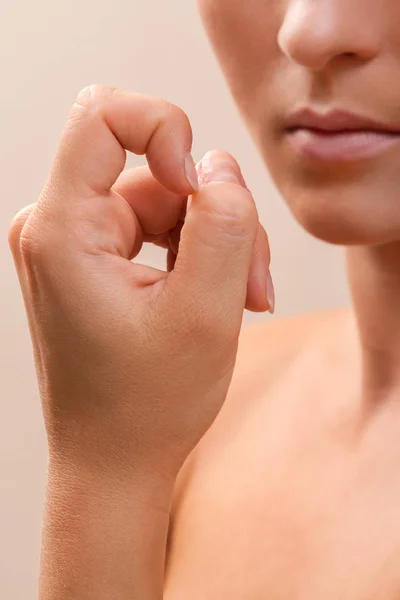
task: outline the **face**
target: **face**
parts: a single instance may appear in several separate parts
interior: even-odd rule
[[[239,109],[278,187],[298,221],[313,235],[332,243],[372,245],[400,241],[400,0],[199,0],[200,10],[210,39]]]

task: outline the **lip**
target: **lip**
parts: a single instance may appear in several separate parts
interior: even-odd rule
[[[307,108],[291,114],[284,123],[284,132],[296,152],[302,157],[323,162],[346,162],[374,156],[381,153],[400,142],[400,125],[394,126],[354,113],[341,110],[335,110],[322,114]]]

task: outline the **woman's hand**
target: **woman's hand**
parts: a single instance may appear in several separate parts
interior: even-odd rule
[[[230,385],[244,308],[267,310],[268,241],[260,225],[252,196],[245,186],[236,162],[226,153],[211,153],[199,166],[200,190],[191,154],[192,133],[187,117],[179,108],[160,100],[97,85],[83,89],[72,109],[47,181],[37,203],[18,214],[10,228],[10,242],[17,267],[29,319],[49,445],[49,466],[44,520],[39,600],[158,600],[162,598],[166,541],[174,482],[184,460],[216,418]],[[144,241],[152,241],[168,249],[168,272],[133,263]],[[123,172],[127,150],[147,156],[149,166]]]
[[[225,400],[235,362],[238,339],[244,307],[259,311],[268,309],[267,288],[269,253],[267,238],[259,223],[253,198],[245,186],[237,164],[227,153],[212,152],[199,168],[200,190],[191,153],[192,134],[188,118],[179,108],[164,101],[103,86],[90,86],[81,91],[71,110],[50,174],[38,202],[19,213],[10,228],[10,242],[22,287],[31,330],[49,445],[50,459],[83,466],[92,473],[149,474],[173,481],[188,454],[211,425]],[[168,247],[168,272],[131,262],[146,240]],[[123,172],[127,151],[146,155],[150,166]]]

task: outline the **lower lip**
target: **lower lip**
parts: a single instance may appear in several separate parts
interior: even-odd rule
[[[297,153],[304,157],[323,162],[346,162],[358,160],[378,155],[386,150],[399,143],[400,139],[400,134],[381,131],[344,131],[338,132],[307,129],[300,128],[287,133],[288,138]]]

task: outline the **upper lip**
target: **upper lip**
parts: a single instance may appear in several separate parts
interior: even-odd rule
[[[305,108],[292,113],[285,122],[285,129],[290,130],[301,128],[313,129],[330,132],[341,131],[375,131],[400,132],[400,126],[394,127],[379,121],[350,112],[342,110],[332,110],[323,114],[315,111],[309,108]]]

